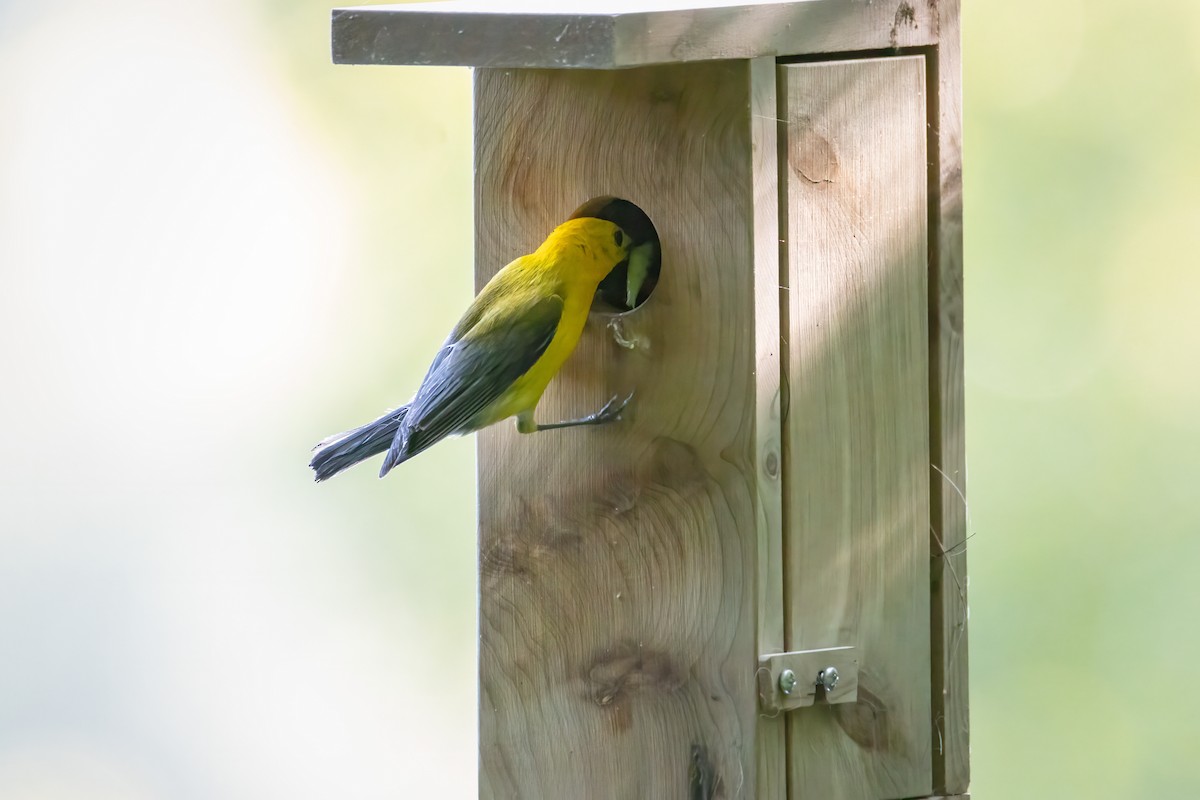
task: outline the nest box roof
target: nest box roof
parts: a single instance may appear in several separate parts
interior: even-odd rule
[[[333,10],[333,57],[334,63],[532,68],[582,68],[607,69],[704,60],[741,59],[934,44],[937,40],[935,4],[903,0],[867,2],[860,0],[769,0],[763,3],[734,0],[648,0],[565,0],[553,3],[535,0],[501,3],[459,1],[352,7]]]

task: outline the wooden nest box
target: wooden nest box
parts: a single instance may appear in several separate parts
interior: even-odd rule
[[[961,287],[960,49],[958,0],[798,0],[744,4],[564,0],[553,7],[456,3],[348,8],[333,13],[333,50],[336,63],[474,66],[476,280],[479,286],[589,199],[623,197],[650,218],[661,242],[661,275],[649,300],[632,311],[595,310],[579,348],[538,408],[541,419],[577,418],[614,395],[637,391],[625,420],[609,426],[523,436],[504,424],[479,435],[480,796],[490,798],[611,798],[879,800],[965,794],[968,783],[968,742]]]

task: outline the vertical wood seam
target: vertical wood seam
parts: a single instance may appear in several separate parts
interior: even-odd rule
[[[791,453],[786,444],[786,434],[791,398],[789,371],[791,360],[788,332],[791,328],[789,303],[790,275],[787,238],[789,206],[787,199],[788,183],[787,179],[788,147],[787,124],[787,71],[780,69],[780,61],[776,60],[774,67],[776,92],[775,103],[777,194],[778,215],[776,229],[778,260],[777,279],[778,283],[777,300],[780,379],[779,393],[780,423],[780,480],[785,481],[790,472]],[[780,564],[782,570],[791,557],[787,536],[783,535],[790,527],[790,506],[788,494],[785,490],[781,495],[780,517],[781,521]],[[781,575],[781,597],[783,630],[782,651],[791,651],[791,609],[786,600],[786,579]],[[784,800],[793,797],[791,770],[788,766],[793,746],[790,729],[784,724]]]
[[[785,645],[783,570],[783,474],[782,385],[786,367],[780,349],[782,326],[777,288],[780,270],[778,245],[780,204],[778,146],[779,132],[775,118],[778,92],[774,57],[752,59],[749,72],[751,102],[750,117],[753,169],[753,245],[755,276],[756,420],[757,430],[755,462],[760,525],[758,563],[758,655],[781,650]],[[759,756],[758,797],[762,800],[782,800],[787,794],[787,762],[786,729],[783,720],[759,718],[757,729]],[[757,670],[757,660],[747,668]]]
[[[963,255],[962,251],[961,44],[959,0],[932,2],[938,21],[938,42],[927,58],[931,87],[930,130],[934,156],[930,160],[930,324],[931,582],[932,699],[934,792],[945,795],[965,794],[969,786],[969,719],[966,551],[967,525],[965,491],[964,382],[961,319]]]

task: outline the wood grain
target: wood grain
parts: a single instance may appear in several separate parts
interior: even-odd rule
[[[785,422],[785,579],[787,648],[794,651],[853,644],[859,653],[859,695],[857,703],[807,709],[788,716],[790,796],[867,800],[931,795],[929,605],[929,466],[927,336],[927,197],[924,58],[906,57],[782,66],[779,70],[780,114],[786,122],[786,253],[789,404]]]
[[[969,741],[966,546],[967,532],[966,469],[964,426],[963,317],[962,289],[963,267],[961,47],[958,0],[941,0],[938,9],[940,40],[932,61],[937,79],[937,104],[931,117],[936,149],[936,172],[929,177],[936,229],[930,263],[930,353],[932,525],[931,529],[933,738],[934,790],[946,794],[964,793],[970,786]]]
[[[758,721],[754,672],[761,640],[781,640],[781,620],[762,606],[781,581],[758,575],[779,540],[779,475],[778,336],[775,148],[771,106],[770,65],[742,61],[612,72],[478,70],[475,82],[477,279],[481,286],[497,267],[534,247],[557,222],[588,198],[610,194],[632,200],[650,215],[662,237],[663,267],[659,285],[646,304],[617,321],[634,350],[617,346],[604,318],[591,319],[583,341],[538,408],[538,419],[553,420],[591,411],[612,395],[637,389],[632,412],[619,425],[521,436],[505,425],[479,435],[480,530],[480,795],[489,798],[746,798],[783,787],[783,727]]]
[[[333,10],[333,62],[344,64],[406,64],[474,66],[493,68],[575,68],[610,69],[657,64],[783,56],[930,45],[937,41],[938,15],[936,3],[895,0],[868,3],[861,0],[803,0],[745,3],[718,1],[565,0],[551,4],[543,2],[451,2],[366,6]]]

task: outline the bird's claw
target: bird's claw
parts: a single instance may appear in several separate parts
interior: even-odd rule
[[[634,392],[632,392],[623,399],[618,395],[614,395],[595,415],[596,420],[602,422],[608,422],[620,420],[624,411],[634,396]]]

